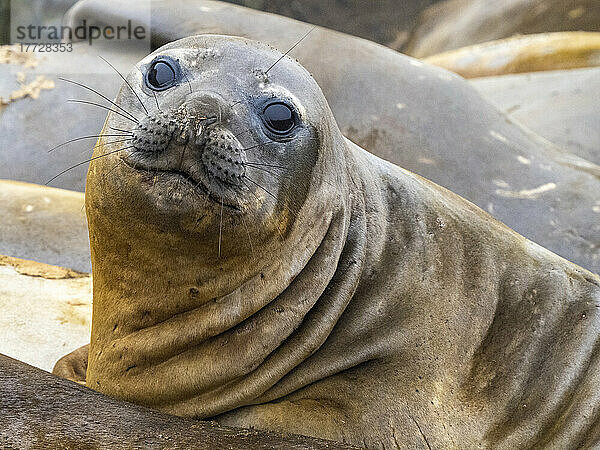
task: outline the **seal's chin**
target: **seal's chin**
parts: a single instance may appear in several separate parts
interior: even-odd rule
[[[140,182],[144,189],[163,198],[171,198],[176,205],[186,197],[190,195],[207,199],[217,205],[240,211],[242,210],[241,195],[238,191],[238,187],[216,180],[212,180],[208,174],[197,171],[188,171],[183,168],[159,167],[138,161],[134,162],[126,157],[121,157],[122,162],[129,168],[138,173]]]

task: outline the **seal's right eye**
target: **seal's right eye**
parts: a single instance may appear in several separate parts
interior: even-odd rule
[[[153,62],[147,71],[145,77],[145,82],[148,87],[153,90],[160,91],[167,89],[176,84],[178,76],[178,71],[174,61],[172,61],[165,59],[160,59]]]

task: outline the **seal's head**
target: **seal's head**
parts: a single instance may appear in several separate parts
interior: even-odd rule
[[[108,137],[100,139],[89,175],[87,188],[89,209],[106,216],[102,209],[107,207],[112,221],[143,224],[143,233],[183,233],[197,245],[204,242],[206,253],[220,257],[247,252],[269,240],[286,234],[314,184],[322,180],[328,159],[334,157],[331,113],[318,86],[307,71],[290,58],[281,58],[281,54],[268,46],[237,38],[218,36],[197,36],[174,42],[158,50],[140,62],[129,75],[115,102],[122,108],[109,115],[102,133],[131,132],[131,140],[111,145]],[[215,225],[220,229],[221,239],[215,239]],[[228,232],[225,240],[222,235],[223,225]],[[249,231],[253,244],[247,243]]]

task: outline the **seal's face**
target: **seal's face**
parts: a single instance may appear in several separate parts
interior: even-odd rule
[[[331,133],[330,127],[323,129],[331,114],[318,87],[312,78],[301,66],[268,47],[236,38],[201,36],[175,42],[148,56],[131,72],[115,103],[135,117],[133,121],[125,114],[109,114],[103,133],[130,132],[131,140],[109,149],[101,137],[96,156],[108,154],[92,166],[88,180],[88,197],[100,183],[103,197],[111,191],[113,206],[115,198],[121,198],[119,210],[142,211],[147,226],[156,224],[164,231],[169,228],[199,232],[224,221],[249,218],[265,234],[284,233],[305,201],[314,179],[314,171],[328,158],[322,137]]]

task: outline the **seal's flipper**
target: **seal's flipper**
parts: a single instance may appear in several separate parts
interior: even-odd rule
[[[89,343],[60,358],[57,362],[53,369],[52,373],[58,376],[78,383],[85,384],[88,361]]]

